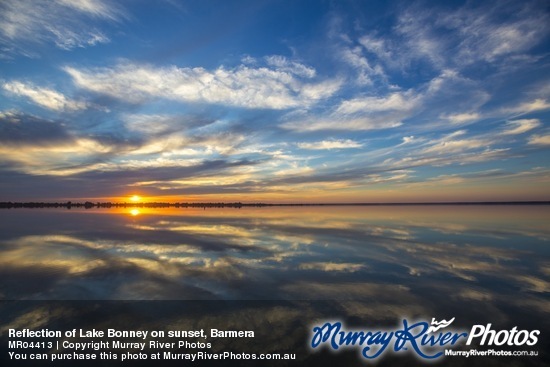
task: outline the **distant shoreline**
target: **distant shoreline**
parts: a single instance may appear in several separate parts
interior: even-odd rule
[[[484,202],[421,202],[405,203],[401,202],[391,203],[251,203],[229,202],[185,203],[175,202],[177,203],[153,202],[144,203],[110,202],[70,202],[0,202],[0,209],[35,208],[83,208],[87,209],[98,208],[199,208],[231,208],[254,207],[294,207],[317,206],[465,206],[482,205],[487,206],[510,205],[550,205],[550,201],[532,201]]]

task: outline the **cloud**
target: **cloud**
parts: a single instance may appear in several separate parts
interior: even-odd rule
[[[274,67],[278,70],[291,73],[300,76],[307,78],[313,78],[316,74],[316,70],[313,68],[303,64],[293,61],[289,60],[285,57],[276,55],[265,57],[267,65]],[[250,59],[246,59],[243,61],[250,61]]]
[[[284,129],[302,132],[326,130],[345,131],[359,131],[378,130],[399,127],[419,117],[425,120],[432,120],[437,121],[442,118],[454,124],[465,124],[480,119],[484,116],[477,112],[449,112],[454,110],[463,111],[474,111],[478,109],[490,99],[489,94],[480,89],[475,81],[462,76],[455,70],[446,69],[426,82],[405,91],[393,91],[390,87],[388,92],[370,96],[359,96],[345,99],[325,113],[318,115],[306,113],[287,115],[284,122],[280,125]],[[438,126],[447,128],[448,124],[436,122],[407,125],[415,131],[430,130]]]
[[[435,139],[429,140],[422,138],[415,138],[414,141],[418,141],[421,145],[414,144],[413,148],[409,149],[403,154],[397,155],[384,160],[381,164],[389,170],[397,170],[410,169],[416,167],[441,167],[453,164],[464,165],[469,164],[473,164],[495,160],[499,160],[514,157],[509,147],[505,148],[493,148],[497,143],[501,143],[501,139],[493,138],[486,134],[475,136],[468,136],[467,130],[459,130]],[[398,147],[408,147],[403,142]]]
[[[505,108],[502,110],[506,113],[520,114],[524,114],[534,112],[550,109],[550,103],[546,99],[538,98],[532,101],[524,102],[512,107]]]
[[[451,143],[449,147],[441,145],[411,155],[400,159],[389,158],[383,162],[384,166],[388,169],[410,169],[416,167],[441,167],[455,164],[462,165],[473,164],[487,162],[493,160],[501,160],[510,158],[512,155],[509,148],[497,149],[486,148],[482,150],[478,142],[473,142],[467,141],[463,142]],[[478,149],[475,148],[479,145]]]
[[[102,0],[91,1],[87,0],[7,0],[0,3],[0,39],[7,47],[10,53],[28,55],[34,55],[36,47],[31,46],[38,44],[54,44],[61,49],[68,50],[78,47],[92,46],[96,44],[109,42],[109,38],[93,24],[102,21],[115,21],[124,17],[122,10],[112,4]]]
[[[175,115],[153,114],[152,115],[146,114],[127,114],[122,117],[125,126],[128,130],[150,135],[156,135],[169,132],[175,130],[181,130],[186,124],[184,117]]]
[[[442,154],[459,153],[467,150],[471,150],[486,147],[491,143],[486,140],[473,138],[471,139],[448,140],[446,139],[436,143],[429,147],[424,149],[422,153],[431,153]]]
[[[448,27],[457,31],[460,36],[459,50],[457,59],[461,62],[474,62],[480,59],[489,62],[494,62],[508,55],[520,54],[527,51],[540,42],[548,31],[548,25],[545,12],[538,9],[537,2],[529,2],[513,4],[509,3],[504,8],[497,2],[478,5],[473,3],[445,16],[440,21]]]
[[[339,105],[335,112],[337,114],[345,114],[366,113],[394,111],[407,111],[413,109],[418,103],[419,98],[411,92],[405,93],[397,92],[381,97],[372,97],[356,98],[344,101]]]
[[[314,116],[306,114],[302,116],[298,115],[290,115],[289,121],[283,122],[280,126],[284,129],[302,132],[326,130],[345,131],[362,131],[394,128],[402,125],[402,120],[410,116],[413,110],[421,105],[423,94],[416,94],[411,90],[405,92],[397,92],[380,96],[364,97],[360,97],[344,100],[329,113],[324,115]]]
[[[365,44],[379,54],[387,54],[400,55],[402,65],[413,64],[409,61],[417,59],[423,60],[440,69],[452,66],[462,68],[477,62],[496,63],[527,52],[543,40],[548,31],[547,13],[538,2],[528,2],[508,3],[504,6],[496,2],[468,3],[461,7],[450,10],[435,6],[429,9],[416,4],[411,6],[399,15],[395,36],[400,42],[395,46],[401,48],[400,52],[385,49],[383,44],[369,42],[367,37]]]
[[[397,47],[401,48],[401,52],[395,52],[396,55],[400,55],[402,65],[408,65],[413,60],[426,60],[431,64],[436,66],[442,68],[444,64],[444,43],[433,29],[433,21],[436,17],[433,10],[424,9],[420,10],[413,6],[400,14],[395,29],[397,34],[395,35],[399,40]]]
[[[354,81],[360,85],[369,85],[373,83],[373,77],[385,78],[385,74],[383,68],[379,65],[372,66],[368,59],[363,54],[361,47],[352,47],[354,48],[346,47],[341,48],[340,55],[341,60],[345,62],[357,70],[358,74]]]
[[[11,167],[15,171],[38,175],[69,175],[99,167],[107,168],[113,165],[109,160],[114,156],[135,148],[130,141],[118,141],[109,137],[91,136],[80,136],[75,132],[69,130],[65,123],[58,121],[52,121],[16,111],[0,112],[0,154],[2,158],[2,164]]]
[[[532,135],[529,139],[529,140],[528,144],[533,145],[543,145],[545,146],[550,145],[550,135]]]
[[[531,183],[540,182],[550,182],[549,170],[542,168],[536,168],[526,171],[511,172],[505,170],[495,169],[457,174],[441,175],[422,180],[415,181],[407,184],[408,187],[412,187],[416,186],[421,187],[461,184],[466,184],[470,185],[487,183],[502,182],[504,181],[508,183],[525,184],[527,180]]]
[[[36,145],[40,147],[47,145],[52,145],[72,140],[73,138],[62,124],[14,111],[8,111],[4,112],[0,112],[0,140],[3,146],[9,147],[8,150],[13,151],[13,145]]]
[[[328,140],[308,143],[304,142],[300,143],[297,143],[298,147],[302,149],[315,150],[322,150],[341,149],[360,148],[364,145],[350,139]]]
[[[470,112],[472,113],[462,113],[446,115],[441,115],[443,116],[441,117],[446,119],[453,124],[462,124],[467,123],[478,120],[481,118],[481,114],[474,112]]]
[[[55,0],[59,4],[74,9],[82,13],[88,14],[95,17],[112,19],[115,20],[119,18],[120,14],[120,10],[116,8],[102,0]]]
[[[316,270],[324,272],[355,272],[363,270],[367,267],[364,264],[348,263],[319,262],[312,262],[308,263],[303,263],[299,265],[299,270]]]
[[[536,119],[520,119],[516,120],[512,120],[506,123],[507,129],[502,132],[502,135],[515,135],[524,133],[533,129],[541,125],[540,120]]]
[[[391,49],[389,38],[379,38],[374,35],[366,35],[359,38],[359,42],[367,51],[372,53],[385,62],[391,65],[395,60],[395,56]]]
[[[106,162],[121,149],[117,146],[94,139],[65,135],[62,130],[55,135],[51,132],[44,138],[33,139],[26,137],[19,141],[12,139],[0,146],[0,152],[4,162],[15,164],[14,170],[25,173],[36,175],[67,176],[95,169],[106,169],[114,165]],[[13,149],[15,144],[18,149]]]
[[[11,82],[5,83],[1,86],[13,95],[26,97],[40,106],[55,111],[73,111],[85,109],[88,107],[88,103],[81,101],[77,101],[69,99],[62,94],[54,90],[46,88],[34,86],[33,84],[20,82],[21,81],[13,81]]]
[[[141,103],[150,98],[162,98],[189,103],[207,103],[249,108],[284,109],[309,106],[332,95],[340,88],[341,82],[337,80],[327,80],[317,83],[304,81],[311,78],[311,72],[304,77],[303,69],[297,71],[295,66],[289,69],[286,61],[277,60],[286,65],[282,69],[262,67],[254,68],[242,65],[231,69],[220,67],[211,71],[199,67],[193,68],[180,68],[176,66],[162,67],[126,62],[111,68],[81,69],[67,67],[63,68],[72,78],[74,83],[81,88],[131,103]]]
[[[362,131],[386,129],[398,127],[402,125],[401,121],[394,121],[381,118],[376,119],[367,117],[351,119],[337,118],[318,118],[313,117],[302,120],[285,122],[280,125],[283,129],[291,130],[301,132],[307,132],[324,130],[345,131]]]

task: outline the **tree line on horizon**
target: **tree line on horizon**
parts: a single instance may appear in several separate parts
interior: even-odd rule
[[[74,202],[70,201],[64,202],[10,202],[0,202],[0,209],[33,208],[82,208],[86,209],[99,208],[168,208],[172,207],[177,208],[221,208],[228,207],[232,208],[251,207],[295,206],[407,206],[424,205],[429,206],[452,205],[550,205],[550,201],[520,201],[498,202],[435,202],[387,203],[267,203],[217,202],[177,203],[157,202],[136,203],[120,202]]]
[[[65,208],[69,209],[73,208],[83,208],[87,209],[98,208],[163,208],[174,207],[178,208],[195,207],[230,207],[239,208],[245,206],[271,206],[275,204],[257,203],[244,203],[238,202],[226,203],[222,202],[208,203],[174,203],[156,202],[140,203],[114,202],[98,202],[94,203],[89,201],[83,202],[74,202],[70,201],[64,202],[13,202],[0,202],[0,208],[10,209],[15,208]]]

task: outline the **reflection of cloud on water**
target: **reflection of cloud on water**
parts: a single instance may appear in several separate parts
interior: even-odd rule
[[[538,225],[523,227],[486,216],[478,225],[468,218],[437,216],[430,222],[417,213],[398,208],[383,211],[379,216],[376,210],[334,213],[329,209],[318,209],[302,212],[269,210],[209,211],[186,215],[152,215],[128,216],[50,211],[42,223],[38,212],[31,212],[37,226],[20,225],[25,212],[16,212],[13,220],[9,215],[0,224],[4,232],[0,244],[0,293],[7,299],[42,299],[219,300],[282,300],[289,300],[283,305],[268,304],[198,310],[191,312],[193,302],[163,314],[162,325],[170,325],[171,329],[191,330],[208,324],[229,330],[243,324],[253,329],[270,331],[261,339],[274,350],[282,343],[304,343],[303,336],[294,341],[288,338],[304,320],[346,319],[358,325],[392,325],[403,317],[456,318],[456,324],[481,323],[516,326],[520,321],[547,330],[549,325],[550,303],[548,299],[550,270],[549,250],[540,237],[548,231]],[[29,327],[40,328],[59,324],[65,316],[87,320],[88,312],[62,306],[49,308],[39,307],[20,309],[14,306],[13,316],[0,329]],[[150,330],[162,328],[157,318],[132,318],[132,309],[124,310],[109,320],[97,321],[96,327],[107,329],[117,323],[131,324],[139,319],[139,327]],[[215,340],[214,349],[223,351],[229,341]]]
[[[49,307],[45,305],[39,305],[39,306],[22,312],[18,312],[17,316],[12,318],[5,324],[0,325],[0,335],[6,335],[10,329],[15,329],[19,330],[28,329],[34,330],[35,329],[40,329],[45,327],[54,320],[62,318],[68,319],[77,315],[70,309],[62,307]],[[6,312],[5,308],[3,311]]]
[[[452,235],[474,234],[479,237],[485,237],[499,239],[505,239],[514,236],[522,236],[535,238],[542,241],[550,241],[550,232],[547,228],[534,226],[530,228],[520,227],[515,223],[506,223],[506,226],[491,226],[475,223],[455,223],[432,221],[434,222],[428,222],[415,220],[411,220],[406,223],[412,229],[429,229],[443,234]]]
[[[493,300],[493,296],[487,292],[482,289],[463,288],[456,293],[453,297],[458,300],[473,301],[471,300],[484,302]]]
[[[321,262],[312,262],[310,263],[303,263],[299,265],[299,269],[304,270],[317,270],[327,272],[354,272],[365,269],[367,267],[363,264],[345,263]]]
[[[180,232],[194,233],[203,235],[214,234],[217,236],[248,237],[252,236],[252,231],[234,226],[221,224],[215,225],[201,225],[195,224],[183,225],[179,222],[171,221],[159,221],[151,226],[135,225],[129,224],[128,227],[143,230],[159,230],[164,229],[169,231]]]
[[[324,283],[312,281],[308,282],[302,281],[298,281],[282,287],[282,291],[292,295],[294,299],[317,300],[324,300],[328,299],[339,300],[369,300],[376,299],[381,301],[386,300],[398,300],[407,301],[413,298],[408,287],[400,285],[370,283],[366,282],[344,283]]]
[[[522,288],[523,288],[529,291],[540,293],[550,293],[550,282],[544,280],[533,276],[527,275],[516,275],[511,278],[522,284]]]
[[[550,314],[550,300],[532,297],[510,297],[507,301],[511,304],[529,311],[539,312],[545,314],[547,320],[548,319],[547,315]]]
[[[539,269],[541,273],[545,275],[550,277],[550,262],[543,262],[545,263],[541,263]]]
[[[15,242],[10,242],[10,246],[6,249],[2,250],[2,255],[0,258],[0,265],[4,268],[37,268],[41,267],[46,268],[58,269],[69,274],[79,274],[88,272],[99,267],[105,266],[105,261],[100,258],[91,258],[79,249],[85,242],[78,239],[67,236],[26,236]]]
[[[33,234],[17,235],[8,233],[0,244],[2,275],[12,275],[11,280],[31,271],[34,279],[41,279],[42,287],[18,287],[3,285],[0,291],[7,298],[20,298],[161,299],[203,299],[208,298],[245,299],[316,298],[317,294],[308,291],[308,283],[328,299],[341,296],[347,299],[362,299],[364,281],[384,286],[375,289],[382,294],[389,285],[399,285],[410,290],[442,286],[441,294],[457,295],[464,300],[493,302],[499,294],[513,289],[523,294],[548,292],[548,264],[542,262],[546,251],[534,237],[523,237],[513,228],[514,238],[489,238],[478,234],[480,228],[487,232],[509,230],[489,217],[477,227],[469,220],[452,217],[450,222],[444,215],[435,223],[424,222],[418,213],[395,208],[393,212],[385,208],[379,216],[375,210],[350,212],[316,208],[305,211],[252,210],[199,212],[192,215],[151,215],[134,217],[98,214],[52,212],[47,226],[27,229]],[[438,230],[442,228],[453,229],[456,233],[443,236]],[[466,285],[477,285],[476,292],[463,290]],[[393,297],[404,297],[394,292]],[[323,283],[332,286],[320,288]]]

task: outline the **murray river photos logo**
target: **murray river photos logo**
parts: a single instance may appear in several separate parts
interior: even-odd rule
[[[469,346],[473,344],[484,346],[533,346],[538,342],[539,330],[518,330],[516,326],[510,330],[492,330],[492,324],[480,325],[473,325],[470,331],[452,329],[451,325],[455,319],[437,321],[434,317],[430,324],[426,321],[410,322],[406,319],[402,319],[402,325],[395,329],[369,330],[347,330],[341,322],[327,322],[320,326],[314,326],[310,345],[313,350],[320,347],[326,346],[330,349],[337,351],[343,348],[358,348],[362,357],[372,360],[381,357],[387,352],[400,353],[412,353],[423,359],[432,360],[449,354],[445,350],[461,345]]]

